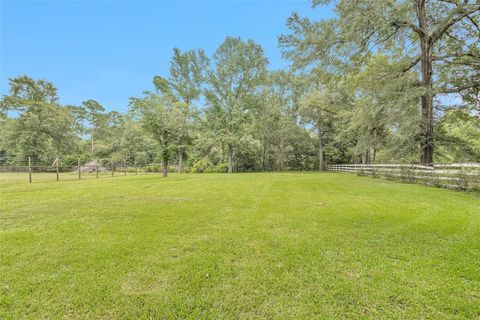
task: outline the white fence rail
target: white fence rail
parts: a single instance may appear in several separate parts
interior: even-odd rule
[[[398,164],[345,164],[327,165],[325,170],[330,171],[354,173],[359,175],[376,177],[413,183],[418,183],[447,188],[466,190],[480,190],[480,163],[454,163],[452,164],[435,164],[431,166]]]

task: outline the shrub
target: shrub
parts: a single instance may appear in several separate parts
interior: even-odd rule
[[[228,165],[225,163],[221,163],[214,166],[208,167],[205,169],[205,173],[227,173],[228,171]]]
[[[442,180],[440,176],[433,174],[432,174],[428,180],[432,185],[439,188],[444,187],[445,187],[445,182],[443,181]]]
[[[412,169],[405,166],[402,166],[400,170],[401,180],[405,182],[411,183],[415,182],[415,171]]]
[[[456,180],[455,181],[455,185],[461,190],[468,190],[469,187],[470,177],[467,172],[467,171],[462,168],[455,175]]]
[[[361,169],[357,171],[357,175],[360,176],[368,176],[368,172],[366,170],[362,169]]]
[[[204,158],[205,159],[201,159],[194,164],[192,168],[192,172],[198,173],[202,173],[206,172],[207,168],[212,167],[213,165],[211,162]]]
[[[158,173],[162,172],[163,166],[159,164],[158,165],[156,164],[154,165],[152,164],[147,166],[147,172],[152,173]]]
[[[387,180],[397,180],[398,178],[398,176],[396,176],[396,171],[391,170],[387,169],[385,171],[384,169],[383,177]]]

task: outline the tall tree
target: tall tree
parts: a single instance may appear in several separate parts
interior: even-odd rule
[[[399,62],[392,62],[390,58],[383,54],[375,54],[368,58],[358,71],[349,75],[344,81],[352,97],[351,104],[341,113],[349,123],[344,129],[354,133],[355,145],[352,149],[353,156],[360,157],[362,163],[369,163],[374,162],[379,151],[390,153],[398,162],[408,158],[412,153],[407,150],[413,150],[418,155],[419,146],[415,139],[419,134],[419,120],[418,100],[424,92],[416,86],[416,75],[411,72],[398,76],[397,72]],[[389,145],[388,140],[397,142]],[[399,144],[400,139],[405,141]]]
[[[312,0],[313,7],[334,3],[338,14],[336,18],[313,22],[306,18],[302,18],[295,14],[290,17],[287,24],[292,33],[280,37],[281,44],[286,49],[285,56],[293,60],[296,67],[303,67],[314,64],[330,69],[340,66],[356,67],[373,52],[388,52],[404,63],[397,73],[399,74],[413,70],[417,71],[419,79],[418,85],[424,90],[420,100],[421,106],[421,126],[420,143],[422,151],[421,162],[425,164],[433,163],[434,143],[434,97],[439,94],[460,93],[480,87],[478,66],[479,56],[478,40],[480,36],[479,21],[480,4],[475,0],[414,0],[410,1],[390,0],[360,0],[352,1]]]
[[[85,110],[85,115],[88,122],[90,128],[91,148],[91,157],[94,158],[95,154],[95,146],[94,142],[101,126],[106,123],[106,118],[104,113],[105,109],[101,104],[94,100],[89,100],[82,102],[82,105]]]
[[[318,171],[325,171],[325,141],[326,137],[331,131],[330,127],[333,125],[335,114],[343,107],[349,103],[348,95],[344,93],[341,87],[337,84],[338,80],[330,74],[322,72],[315,72],[315,69],[309,76],[311,87],[304,97],[301,101],[299,110],[302,121],[313,126],[316,131],[317,145],[317,151]]]
[[[0,110],[7,115],[11,110],[16,115],[7,118],[2,126],[2,139],[0,143],[1,147],[17,161],[23,161],[28,157],[32,157],[34,161],[49,161],[67,153],[71,148],[74,142],[75,136],[73,128],[73,117],[68,108],[63,107],[58,104],[57,90],[51,82],[44,80],[35,80],[26,76],[9,79],[10,89],[10,94],[4,95],[0,103]]]
[[[99,127],[96,131],[97,139],[96,137],[95,152],[96,157],[109,158],[113,162],[122,161],[126,158],[130,161],[135,159],[134,155],[125,148],[125,137],[130,135],[130,126],[128,129],[126,125],[128,116],[115,111],[110,111],[110,112],[102,114],[99,123]],[[138,139],[142,139],[144,135],[143,131],[139,130],[142,134],[138,134]]]
[[[267,77],[262,82],[261,91],[258,97],[258,102],[255,108],[254,118],[254,122],[256,137],[261,143],[262,147],[261,154],[261,163],[262,171],[273,169],[281,172],[284,168],[284,161],[285,155],[288,145],[294,130],[298,127],[295,116],[297,109],[294,103],[293,85],[292,82],[293,78],[291,74],[283,71],[269,72]],[[274,165],[270,164],[270,157],[273,156]]]
[[[163,175],[168,177],[168,169],[173,151],[178,150],[179,135],[181,135],[179,124],[183,122],[183,115],[177,101],[173,101],[170,97],[155,93],[150,92],[146,92],[143,98],[131,98],[130,103],[133,113],[138,116],[146,131],[150,133],[154,139],[158,142],[161,148],[161,156],[163,163]]]
[[[119,147],[116,152],[121,156],[121,160],[126,158],[130,163],[144,164],[153,160],[157,145],[150,134],[146,133],[143,129],[141,123],[132,119],[127,119],[118,135],[115,135],[115,141],[119,141]]]
[[[164,95],[169,97],[174,101],[183,103],[183,105],[177,104],[181,109],[184,114],[184,121],[181,126],[178,144],[178,158],[179,162],[178,166],[179,172],[183,172],[183,158],[186,150],[192,139],[192,135],[191,124],[196,113],[196,109],[192,102],[200,98],[202,85],[205,80],[205,74],[208,64],[208,59],[203,50],[191,50],[183,53],[177,48],[173,48],[173,56],[170,63],[170,75],[168,79],[156,76],[153,81],[156,89]]]
[[[249,106],[252,101],[252,96],[257,92],[258,86],[265,75],[266,71],[267,60],[264,55],[262,47],[251,40],[245,41],[239,38],[227,37],[216,51],[213,57],[214,67],[209,73],[209,85],[205,95],[208,106],[207,113],[207,118],[211,121],[213,133],[222,145],[226,147],[228,160],[228,173],[233,173],[233,162],[234,150],[241,142],[250,139],[249,129],[252,113]]]

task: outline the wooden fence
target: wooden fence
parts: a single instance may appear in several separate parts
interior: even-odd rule
[[[452,164],[435,164],[430,166],[398,164],[371,164],[367,165],[361,164],[339,164],[326,166],[326,171],[355,173],[362,176],[368,176],[401,181],[411,183],[419,183],[439,187],[464,190],[480,190],[480,163],[456,163]]]

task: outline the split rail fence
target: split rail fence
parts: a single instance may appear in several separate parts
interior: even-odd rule
[[[480,163],[458,163],[454,164],[435,164],[430,166],[397,164],[346,164],[326,165],[326,171],[354,173],[361,176],[368,176],[401,181],[411,183],[417,183],[446,188],[464,190],[480,190]]]

